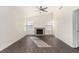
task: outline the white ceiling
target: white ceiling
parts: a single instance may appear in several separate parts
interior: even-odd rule
[[[38,15],[48,13],[53,12],[60,6],[48,6],[48,7],[47,11],[49,12],[46,12],[40,13],[39,9],[37,7],[39,6],[23,6],[19,7],[24,13],[26,17],[30,17]]]

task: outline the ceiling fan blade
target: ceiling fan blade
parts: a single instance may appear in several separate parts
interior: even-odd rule
[[[49,12],[45,10],[44,10],[44,12]]]
[[[41,9],[41,11],[45,12],[49,12],[45,10],[46,9]]]
[[[42,9],[47,9],[49,7],[46,7]]]

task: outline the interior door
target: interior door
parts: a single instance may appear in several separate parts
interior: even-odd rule
[[[76,15],[77,19],[77,44],[79,48],[79,11],[78,9],[76,13],[78,14],[76,14],[77,16]]]
[[[73,43],[74,47],[79,47],[79,10],[75,10],[73,14]]]

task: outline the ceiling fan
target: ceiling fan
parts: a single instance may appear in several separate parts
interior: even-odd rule
[[[40,13],[44,12],[48,12],[49,11],[45,10],[49,8],[44,6],[39,6],[39,8],[38,8],[40,11]]]

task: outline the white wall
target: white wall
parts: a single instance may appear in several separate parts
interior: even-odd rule
[[[74,43],[74,39],[75,41],[74,37],[73,33],[74,35],[73,28],[73,12],[74,10],[79,8],[79,7],[73,6],[69,6],[71,7],[64,6],[63,9],[59,10],[58,8],[54,13],[53,20],[53,29],[54,35],[60,39],[64,42],[71,46],[72,47],[76,47]]]
[[[42,15],[34,16],[34,17],[30,17],[27,19],[27,21],[25,22],[32,21],[33,22],[33,27],[32,27],[32,30],[28,30],[28,27],[27,30],[28,30],[28,34],[35,34],[35,31],[34,28],[42,28],[42,27],[45,28],[45,34],[49,34],[52,35],[53,34],[53,17],[52,17],[52,13],[45,13],[45,14],[41,14]],[[50,27],[48,26],[48,22],[52,23],[50,26]],[[50,29],[49,28],[50,28]]]
[[[4,49],[5,48],[10,45],[16,41],[20,39],[24,36],[25,36],[26,33],[24,31],[24,19],[25,21],[24,17],[24,13],[17,7],[0,7],[0,50]]]

